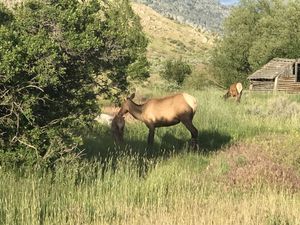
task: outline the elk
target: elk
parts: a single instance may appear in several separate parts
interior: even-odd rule
[[[197,105],[196,99],[192,96],[186,93],[181,93],[161,98],[154,98],[150,99],[143,104],[136,104],[133,100],[135,95],[134,93],[129,97],[128,97],[122,105],[118,113],[119,116],[122,116],[128,112],[136,119],[143,122],[147,126],[149,130],[148,139],[148,146],[153,146],[155,130],[155,128],[161,127],[172,126],[177,124],[181,122],[188,129],[191,134],[191,143],[195,148],[197,142],[198,132],[197,128],[193,124],[192,120],[196,111]]]
[[[125,120],[123,116],[117,115],[112,119],[111,124],[111,131],[115,141],[118,144],[122,144],[124,142],[123,135],[124,137]]]
[[[240,101],[242,94],[243,88],[241,83],[239,82],[237,83],[233,83],[235,84],[230,85],[229,90],[228,88],[227,93],[223,96],[225,100],[230,97],[236,97],[236,101],[239,102],[240,102]]]

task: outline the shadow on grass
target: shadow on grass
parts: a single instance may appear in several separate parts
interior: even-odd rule
[[[154,161],[161,158],[167,158],[188,150],[192,150],[189,146],[189,140],[177,138],[172,132],[166,132],[161,138],[160,143],[155,142],[152,148],[147,148],[147,136],[140,138],[125,139],[125,144],[119,147],[115,144],[108,128],[95,127],[90,130],[84,141],[85,153],[85,158],[90,159],[97,160],[104,164],[109,161],[112,162],[123,156],[129,157],[133,156],[138,159],[144,161],[150,160]],[[199,148],[195,151],[206,153],[219,150],[223,146],[229,143],[231,139],[231,136],[214,131],[207,130],[209,131],[200,131],[197,144]]]
[[[221,148],[227,144],[229,144],[232,138],[230,135],[218,132],[219,131],[214,131],[206,130],[208,131],[203,131],[199,133],[198,141],[198,145],[201,150],[205,152],[211,152],[220,150]]]
[[[208,153],[209,152],[217,151],[223,147],[224,146],[230,143],[232,137],[226,134],[221,133],[217,131],[213,131],[207,130],[209,131],[203,131],[199,132],[197,143],[198,147],[197,151]],[[189,145],[189,140],[177,139],[179,138],[175,137],[172,133],[166,133],[162,138],[162,143],[160,147],[162,150],[163,148],[166,153],[179,153],[184,150],[187,149],[193,150],[192,149]]]

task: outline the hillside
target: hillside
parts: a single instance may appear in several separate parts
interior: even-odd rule
[[[214,31],[220,32],[222,29],[222,24],[224,19],[228,14],[231,7],[223,5],[217,0],[136,0],[136,2],[142,3],[152,8],[161,14],[167,17],[172,18],[182,23],[188,24],[194,27],[199,27]]]
[[[167,18],[161,15],[146,5],[136,3],[132,3],[132,7],[135,12],[140,18],[143,29],[150,41],[148,48],[148,58],[151,64],[151,74],[157,74],[160,66],[166,59],[178,58],[181,57],[192,65],[200,65],[208,61],[208,51],[213,47],[216,36],[207,31],[201,31],[200,29],[196,29],[188,25],[181,24],[173,20]]]

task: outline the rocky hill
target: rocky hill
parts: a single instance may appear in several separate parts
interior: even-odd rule
[[[188,24],[194,27],[199,27],[207,29],[212,31],[219,32],[222,30],[222,24],[224,19],[229,13],[230,7],[223,5],[217,0],[135,0],[135,1],[146,5],[150,7],[161,14],[169,18],[171,18],[180,22]]]

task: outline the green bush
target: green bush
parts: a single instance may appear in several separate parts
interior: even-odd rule
[[[213,81],[210,74],[210,70],[209,72],[208,69],[204,68],[202,69],[197,71],[193,71],[190,76],[188,76],[185,80],[183,84],[184,87],[189,89],[192,88],[196,90],[202,90],[213,85],[214,85]]]
[[[8,153],[18,155],[22,158],[39,161],[44,160],[52,162],[71,152],[76,152],[82,144],[81,130],[89,124],[99,110],[96,101],[96,94],[113,96],[125,90],[127,86],[127,69],[138,60],[143,61],[146,49],[147,41],[141,30],[139,20],[134,14],[127,0],[108,2],[93,0],[88,1],[66,0],[55,1],[51,0],[29,0],[11,10],[2,5],[0,7],[0,133],[0,150],[3,154]],[[134,72],[140,69],[135,67]],[[104,82],[98,82],[100,78]],[[111,90],[117,90],[114,94]]]
[[[181,59],[172,60],[168,60],[164,63],[162,71],[160,73],[161,77],[169,81],[175,81],[178,85],[182,85],[182,84],[186,77],[192,73],[191,67],[185,62],[180,58]]]

